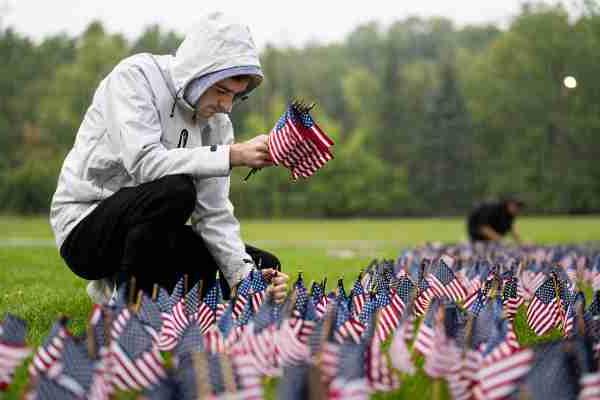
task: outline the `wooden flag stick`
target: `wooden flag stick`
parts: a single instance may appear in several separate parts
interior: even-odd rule
[[[444,308],[441,304],[437,311],[436,325],[434,329],[440,326],[444,331],[444,335],[446,334],[445,329],[445,321],[446,313]],[[442,400],[442,380],[443,379],[439,378],[434,380],[433,386],[432,397],[435,400]]]
[[[466,327],[465,338],[463,349],[463,359],[466,358],[466,354],[471,347],[472,347],[474,322],[475,316],[471,313],[468,318]]]
[[[322,374],[319,368],[315,365],[311,364],[309,367],[308,376],[308,400],[322,400],[326,399],[326,392],[324,382],[323,384]]]
[[[560,284],[559,284],[557,276],[555,272],[552,272],[551,275],[555,292],[555,297],[557,301],[558,307],[559,319],[561,326],[562,329],[566,328],[565,327],[565,322],[564,318],[563,307],[560,296]]]
[[[212,393],[211,387],[208,375],[208,364],[205,353],[200,351],[193,353],[192,357],[195,375],[196,387],[197,389],[196,394],[198,399],[208,398]]]
[[[247,182],[252,175],[253,175],[261,169],[259,168],[252,168],[242,181]]]
[[[137,299],[135,305],[134,310],[136,314],[139,313],[140,308],[141,306],[143,294],[143,291],[139,289]]]
[[[91,359],[96,359],[97,357],[97,351],[95,331],[91,323],[88,322],[86,329],[86,340],[88,355]]]
[[[158,284],[155,283],[153,286],[152,297],[152,301],[156,302],[158,294]]]
[[[282,314],[291,318],[294,308],[297,298],[297,290],[295,287],[290,295],[289,300],[287,307]]]
[[[578,332],[581,337],[586,337],[585,321],[583,317],[585,310],[585,305],[581,302],[580,301],[577,305],[577,311],[576,315],[577,321],[577,326]]]
[[[189,287],[189,278],[188,274],[184,274],[184,296],[188,293]]]
[[[112,311],[107,307],[104,314],[103,319],[104,337],[106,342],[106,346],[109,347],[110,343],[112,340],[111,336],[111,332],[112,320],[114,316]]]
[[[223,379],[225,386],[225,392],[228,393],[233,394],[237,393],[237,387],[235,382],[235,378],[233,368],[228,356],[220,352],[218,356],[220,362]]]
[[[130,280],[129,295],[129,300],[128,302],[130,305],[134,303],[135,296],[135,292],[136,280],[135,276],[132,276]]]
[[[197,294],[199,299],[202,299],[202,294],[204,283],[204,281],[203,280],[199,280],[197,288]]]

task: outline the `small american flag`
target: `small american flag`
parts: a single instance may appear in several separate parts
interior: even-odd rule
[[[426,356],[430,353],[433,345],[435,318],[437,311],[440,306],[440,302],[438,299],[434,299],[431,303],[417,331],[414,343],[414,349]]]
[[[202,333],[206,332],[215,321],[215,314],[216,300],[216,290],[210,290],[204,300],[201,300],[201,282],[197,282],[194,286],[186,295],[185,302],[186,313],[189,319],[194,321]],[[207,305],[207,301],[212,303]]]
[[[376,296],[376,302],[379,312],[377,316],[377,324],[376,335],[381,342],[384,342],[391,333],[396,330],[400,322],[402,315],[402,311],[398,297],[393,290],[392,297],[395,301],[393,302],[387,291],[380,291]]]
[[[64,346],[65,339],[71,335],[66,326],[67,322],[67,318],[60,318],[53,326],[50,333],[46,338],[41,346],[37,350],[29,367],[30,378],[34,378],[41,373],[46,373],[57,360],[61,357]]]
[[[527,321],[530,328],[539,336],[544,335],[562,321],[560,317],[562,305],[558,294],[556,292],[553,278],[549,277],[535,292],[527,310]]]
[[[279,364],[284,367],[287,366],[300,364],[309,360],[310,356],[310,347],[299,339],[301,326],[301,323],[295,323],[289,319],[284,319],[279,328],[275,333],[275,341],[277,349]]]
[[[325,295],[324,290],[324,284],[321,284],[314,282],[311,287],[311,291],[310,295],[315,305],[318,318],[321,318],[324,314],[326,312],[328,299]]]
[[[228,306],[217,323],[217,328],[223,339],[223,342],[228,346],[234,343],[236,339],[235,330],[235,320],[233,316],[233,303],[230,302]]]
[[[24,395],[25,400],[52,400],[56,399],[67,400],[80,400],[81,398],[65,388],[65,387],[61,385],[54,379],[46,375],[40,375],[33,388]]]
[[[562,333],[565,338],[570,337],[576,334],[575,325],[577,317],[578,311],[581,307],[582,311],[585,304],[585,298],[583,292],[579,291],[580,292],[570,292],[567,296],[567,298],[565,302],[566,310],[563,315],[563,321],[560,322],[562,329]]]
[[[518,291],[519,283],[518,278],[512,275],[504,279],[503,297],[503,301],[505,309],[505,315],[507,319],[513,320],[515,316],[519,307],[523,304],[523,297],[519,295]]]
[[[262,376],[259,370],[256,369],[253,363],[252,356],[242,350],[238,347],[233,349],[231,355],[231,363],[233,368],[236,372],[238,379],[238,392],[237,394],[240,399],[251,400],[263,400],[263,389]]]
[[[575,352],[579,352],[577,343],[566,341],[539,344],[532,349],[534,356],[530,368],[527,374],[522,380],[518,386],[518,390],[515,394],[516,398],[527,396],[534,398],[547,399],[577,399],[580,391],[579,380],[579,374],[574,372],[575,369],[581,368],[585,371],[586,367],[578,362],[574,365],[574,360]],[[591,358],[593,368],[596,369],[595,361]]]
[[[579,400],[598,400],[600,397],[600,372],[591,372],[582,375],[580,379],[580,385],[581,389],[579,395]]]
[[[185,279],[182,277],[176,284],[170,296],[162,287],[158,294],[157,304],[161,312],[162,326],[159,338],[158,346],[161,351],[171,351],[176,345],[179,337],[183,332],[189,323],[185,310],[184,290],[185,288]]]
[[[233,303],[233,315],[235,319],[238,319],[246,308],[246,304],[248,303],[251,293],[252,285],[252,278],[253,272],[242,280],[239,285],[237,291],[235,299],[231,300]]]
[[[216,292],[216,305],[214,309],[215,311],[215,320],[218,321],[223,314],[228,305],[225,301],[223,297],[223,293],[221,285],[221,280],[220,275],[221,274],[217,273],[217,277],[215,282],[213,288]],[[212,289],[208,292],[211,293]]]
[[[393,367],[402,373],[406,373],[411,375],[415,373],[416,371],[415,367],[411,359],[411,355],[406,343],[406,338],[409,334],[406,332],[409,331],[412,337],[412,321],[407,317],[401,324],[398,330],[394,334],[389,352],[391,361]]]
[[[432,378],[442,378],[457,374],[461,366],[461,354],[455,342],[447,335],[444,321],[438,320],[435,325],[433,338],[429,353],[425,357],[424,371]]]
[[[360,343],[361,336],[365,329],[365,327],[363,323],[352,316],[349,311],[347,302],[342,297],[338,297],[337,301],[335,325],[334,326],[334,338],[340,343],[342,343],[348,339],[350,339],[356,343]]]
[[[274,312],[277,307],[269,295],[258,311],[253,319],[249,324],[240,341],[240,346],[247,355],[257,371],[260,371],[262,375],[273,376],[279,372],[276,357],[277,357],[276,348],[277,345],[275,325],[278,321],[278,315]]]
[[[161,316],[161,312],[159,306],[144,294],[140,291],[141,295],[140,304],[137,313],[138,318],[148,332],[152,335],[153,338],[157,343],[160,339],[160,334],[163,322]]]
[[[281,117],[271,132],[268,140],[270,157],[276,165],[282,165],[291,170],[293,180],[300,177],[308,178],[325,165],[329,160],[334,159],[330,148],[335,144],[321,129],[310,116],[308,109],[294,103],[289,105],[286,111]]]
[[[519,380],[529,372],[534,355],[532,349],[521,349],[506,355],[501,355],[497,358],[487,357],[484,361],[477,375],[479,383],[480,390],[485,399],[495,400],[506,399],[516,390]]]
[[[402,314],[404,314],[406,308],[416,297],[418,289],[416,285],[408,275],[401,275],[396,281],[395,289],[401,303]]]
[[[442,256],[437,263],[434,264],[427,278],[427,280],[436,293],[438,297],[446,297],[455,301],[461,301],[465,299],[467,295],[467,290],[457,278],[451,268],[455,261],[450,256]]]
[[[308,399],[310,395],[309,382],[309,375],[310,365],[306,363],[302,363],[285,367],[283,370],[283,375],[281,378],[277,387],[277,399],[301,400]]]
[[[88,397],[95,400],[108,399],[113,392],[110,364],[109,339],[110,337],[110,320],[112,313],[112,308],[95,304],[89,317],[87,333],[88,346],[93,346],[92,350],[92,357],[95,357],[96,361],[94,365],[94,374],[92,386],[90,389]]]
[[[140,390],[156,384],[166,376],[161,355],[156,344],[149,333],[145,330],[140,320],[125,307],[114,322],[111,334],[112,340],[110,344],[112,377],[116,387],[125,390],[133,389]]]
[[[328,392],[328,399],[367,399],[370,392],[369,383],[367,379],[367,368],[365,344],[346,344],[340,346],[338,350],[335,354],[336,362],[336,372],[331,382]]]
[[[349,381],[342,379],[334,379],[331,383],[328,393],[328,399],[333,400],[365,400],[369,399],[370,389],[367,381],[364,377]]]
[[[399,388],[399,382],[398,378],[389,366],[389,361],[382,349],[382,342],[377,334],[378,323],[376,321],[382,322],[379,316],[380,310],[369,322],[369,328],[365,335],[364,342],[366,349],[365,360],[367,380],[371,388],[376,391],[381,391],[388,392]]]
[[[365,302],[366,296],[364,289],[361,282],[361,276],[359,276],[354,283],[350,296],[351,296],[351,302],[352,306],[351,313],[356,316],[360,315]]]
[[[596,354],[600,354],[600,292],[596,291],[594,294],[593,300],[584,314],[585,331],[586,335],[592,340]]]
[[[31,353],[31,349],[25,345],[26,325],[25,321],[11,314],[7,313],[0,324],[0,391],[6,390],[12,379],[15,370],[21,363]]]
[[[359,321],[366,326],[372,318],[376,312],[378,304],[377,303],[376,294],[371,292],[368,296],[367,300],[359,317]]]
[[[318,318],[316,307],[312,298],[309,297],[306,307],[306,311],[302,317],[302,325],[299,334],[299,339],[303,342],[308,344],[309,337],[311,336],[314,331]]]
[[[194,352],[204,351],[204,339],[202,334],[198,328],[198,326],[190,325],[185,329],[172,353],[174,357],[175,363],[176,365],[182,360],[186,357],[190,356]]]
[[[147,400],[176,400],[180,398],[180,386],[171,372],[167,377],[168,378],[163,379],[156,385],[143,391],[140,399]]]
[[[293,316],[300,318],[306,313],[306,309],[309,298],[308,290],[304,284],[304,281],[300,275],[295,283],[293,289],[296,292],[295,297],[295,303],[293,309]]]
[[[90,358],[88,352],[85,340],[76,340],[72,337],[65,339],[65,345],[63,351],[62,356],[55,366],[52,366],[56,369],[50,374],[57,383],[75,395],[80,398],[90,398],[89,394],[94,378],[94,360]]]
[[[268,286],[267,280],[266,280],[261,271],[255,270],[251,272],[252,277],[251,286],[251,299],[254,312],[257,312],[264,300],[266,291]]]

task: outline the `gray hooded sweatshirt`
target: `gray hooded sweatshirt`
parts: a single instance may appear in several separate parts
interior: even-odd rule
[[[50,221],[59,249],[73,228],[102,201],[124,187],[134,186],[174,174],[186,174],[193,177],[197,192],[197,200],[191,219],[192,227],[204,240],[224,276],[231,286],[237,284],[254,266],[243,261],[250,259],[240,235],[239,223],[233,213],[233,207],[229,199],[230,177],[229,146],[234,140],[232,123],[226,114],[217,114],[207,120],[193,119],[193,110],[181,105],[183,95],[188,84],[195,79],[224,70],[251,66],[260,69],[258,53],[248,28],[220,14],[213,14],[202,19],[186,37],[174,56],[134,55],[120,62],[99,85],[76,136],[74,145],[65,159],[51,204]],[[184,130],[188,131],[186,147],[179,147]],[[180,106],[174,106],[175,99]]]

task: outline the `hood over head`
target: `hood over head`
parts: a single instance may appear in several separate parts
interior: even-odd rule
[[[187,104],[193,106],[204,91],[217,82],[238,75],[249,75],[251,78],[245,96],[260,84],[263,78],[257,49],[248,27],[221,13],[212,13],[199,20],[187,35],[175,54],[170,66],[170,71],[176,93],[177,100],[182,100],[184,96],[192,101]]]

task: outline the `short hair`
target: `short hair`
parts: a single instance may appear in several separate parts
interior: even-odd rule
[[[238,81],[249,81],[253,79],[253,78],[251,75],[247,74],[243,74],[239,75],[235,75],[230,77],[232,79]]]

